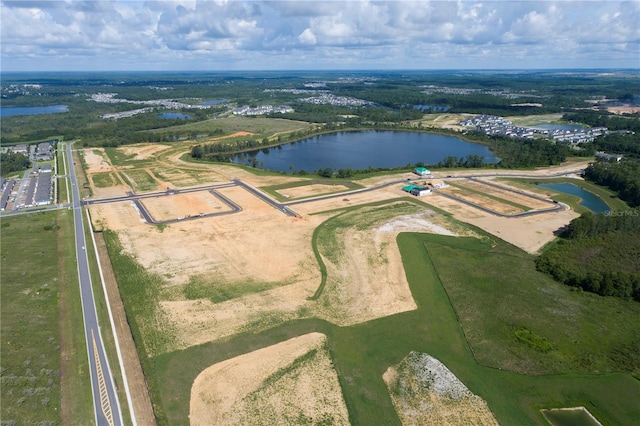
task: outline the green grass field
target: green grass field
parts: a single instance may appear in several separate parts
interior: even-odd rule
[[[638,368],[640,326],[637,321],[640,305],[633,302],[572,291],[535,270],[534,257],[473,227],[482,238],[456,237],[411,233],[399,234],[398,241],[408,281],[419,309],[347,327],[339,327],[318,319],[295,320],[260,333],[247,332],[233,337],[143,359],[160,424],[188,425],[190,389],[194,379],[209,365],[315,330],[327,334],[329,349],[340,380],[352,425],[400,424],[381,374],[390,366],[398,363],[412,350],[427,353],[439,359],[473,392],[485,399],[501,424],[546,424],[539,409],[583,405],[605,424],[632,424],[640,415],[640,409],[631,402],[640,399],[640,383],[629,374]],[[146,321],[141,305],[153,303],[139,292],[155,286],[138,284],[150,279],[130,257],[123,265],[112,258],[119,280],[123,277],[135,284],[123,286],[124,298],[130,317],[137,321]],[[333,243],[331,233],[338,229],[374,221],[381,211],[379,207],[366,209],[357,209],[328,220],[316,238],[324,253]],[[120,248],[116,243],[111,250],[119,254]],[[372,217],[364,217],[369,209]]]
[[[216,118],[167,128],[159,129],[158,132],[191,133],[204,133],[211,132],[216,129],[222,129],[222,135],[229,135],[238,132],[244,131],[252,133],[256,136],[261,138],[275,135],[282,132],[291,132],[309,128],[313,125],[307,122],[259,117],[246,117],[231,115],[223,118]]]
[[[158,183],[150,174],[150,173],[143,169],[129,169],[121,172],[123,176],[128,183],[134,190],[136,192],[143,192],[157,190],[158,188]]]
[[[86,424],[86,419],[93,419],[93,412],[85,343],[81,325],[82,317],[75,262],[71,211],[32,214],[1,219],[1,288],[2,310],[0,316],[2,340],[0,345],[1,369],[1,395],[0,414],[3,424],[59,424]],[[61,360],[61,351],[66,354]]]
[[[100,173],[95,173],[90,176],[94,184],[98,188],[105,188],[121,184],[114,172],[102,172]]]

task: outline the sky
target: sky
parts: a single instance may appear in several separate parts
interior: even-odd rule
[[[125,0],[86,1],[74,0],[0,0],[0,71],[150,71],[311,70],[563,69],[572,68],[640,68],[640,1],[508,1],[361,1],[357,0],[327,1],[249,1],[179,0],[157,1]]]

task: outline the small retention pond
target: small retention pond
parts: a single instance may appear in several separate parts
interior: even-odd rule
[[[500,160],[485,146],[464,141],[456,137],[434,134],[397,131],[355,131],[353,132],[340,132],[321,135],[267,149],[238,154],[233,157],[232,162],[244,164],[259,164],[261,168],[286,172],[305,170],[309,172],[325,168],[340,169],[366,169],[370,166],[374,168],[394,168],[419,163],[436,164],[449,156],[464,158],[470,155],[480,155],[485,163],[496,163]]]
[[[611,209],[600,197],[573,184],[569,183],[550,183],[548,184],[538,184],[538,186],[556,191],[565,193],[579,197],[581,200],[579,204],[589,209],[595,213],[603,213]]]
[[[602,424],[587,410],[583,407],[575,407],[577,408],[555,409],[546,409],[541,411],[544,416],[552,426],[602,426]]]
[[[183,113],[177,112],[167,112],[158,114],[157,115],[158,118],[167,119],[191,120],[193,119],[191,115]]]

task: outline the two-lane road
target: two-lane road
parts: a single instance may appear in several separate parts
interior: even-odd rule
[[[72,202],[74,217],[74,225],[76,244],[76,254],[85,332],[90,370],[95,414],[95,423],[100,426],[123,425],[122,415],[108,361],[105,353],[104,346],[100,332],[91,281],[84,230],[81,200],[72,159],[71,144],[66,144],[66,150],[69,173],[72,189]]]

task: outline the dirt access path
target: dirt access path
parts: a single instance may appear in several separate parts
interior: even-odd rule
[[[142,425],[155,425],[156,421],[150,397],[138,355],[129,326],[116,279],[110,262],[105,240],[102,233],[95,233],[96,244],[98,248],[100,264],[102,268],[108,297],[108,302],[111,307],[124,365],[127,376],[127,380],[131,396],[137,424]]]

